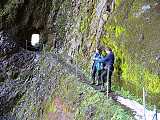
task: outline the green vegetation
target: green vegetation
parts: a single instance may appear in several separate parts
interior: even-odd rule
[[[140,96],[141,94],[142,89],[144,86],[147,92],[148,92],[150,96],[149,101],[152,104],[158,103],[157,104],[159,107],[160,103],[158,100],[158,98],[160,91],[160,79],[156,72],[154,72],[159,65],[156,62],[151,52],[155,53],[159,51],[158,48],[152,47],[157,44],[157,36],[154,35],[153,28],[157,33],[155,34],[160,34],[157,32],[159,31],[157,27],[158,22],[156,18],[152,24],[146,24],[145,18],[142,17],[144,16],[136,17],[134,16],[136,12],[140,12],[141,8],[144,3],[143,1],[136,1],[132,3],[134,4],[129,4],[129,2],[124,3],[125,8],[120,10],[118,7],[113,14],[115,16],[111,16],[108,21],[104,27],[106,34],[102,36],[101,40],[101,44],[105,45],[106,46],[110,46],[113,50],[116,56],[115,69],[114,74],[114,78],[115,80],[119,80],[119,76],[123,76],[121,77],[124,83],[125,83],[123,87],[126,88],[130,89],[130,92],[135,94],[136,95]],[[151,98],[156,98],[157,97],[156,101]],[[130,85],[131,89],[128,87]],[[146,18],[147,14],[145,14]],[[151,43],[150,45],[147,43]],[[155,17],[154,15],[153,18]]]
[[[123,98],[128,98],[128,99],[137,101],[138,103],[143,104],[143,99],[137,96],[136,96],[128,90],[124,89],[124,88],[119,86],[115,84],[113,84],[112,87],[113,91],[115,91],[115,93],[119,95],[125,97]]]
[[[79,30],[81,33],[85,33],[83,32],[89,33],[90,29],[91,22],[93,18],[94,16],[95,18],[94,14],[95,16],[94,9],[89,10],[91,11],[86,15],[86,17],[83,16],[81,22],[80,20],[80,25]]]
[[[115,6],[116,8],[119,7],[122,1],[123,0],[115,0]]]
[[[103,93],[98,92],[91,87],[83,83],[78,82],[74,76],[68,75],[64,75],[66,76],[62,76],[57,87],[53,96],[52,95],[52,99],[50,99],[46,105],[45,111],[47,111],[46,114],[46,115],[51,112],[54,113],[56,113],[56,107],[54,103],[53,102],[56,97],[60,98],[63,104],[63,112],[67,114],[67,113],[71,112],[70,113],[74,114],[74,119],[79,120],[83,120],[89,118],[93,118],[93,120],[105,119],[108,120],[110,119],[115,120],[132,120],[133,118],[126,110],[122,109],[119,105],[115,104],[111,99],[107,100],[106,96],[103,95]]]
[[[89,27],[91,20],[90,15],[88,18],[88,16],[82,20],[80,24],[80,32],[83,32],[81,33],[86,32],[89,28]]]

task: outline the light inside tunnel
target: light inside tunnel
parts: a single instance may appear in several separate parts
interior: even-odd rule
[[[39,39],[40,35],[38,34],[32,34],[31,41],[31,45],[34,46],[35,46],[39,44],[39,41],[40,37]]]

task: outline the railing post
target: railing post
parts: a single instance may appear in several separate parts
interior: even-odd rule
[[[154,106],[154,112],[153,119],[151,120],[158,120],[157,116],[157,112],[155,104]]]
[[[2,15],[1,17],[0,15],[0,30],[3,26]]]
[[[146,110],[145,99],[145,95],[146,97],[145,92],[145,88],[143,86],[143,100],[144,112],[144,116],[143,120],[146,120]]]
[[[76,52],[77,50],[76,55],[76,76],[78,79],[77,72],[77,68],[78,60],[77,62],[78,57],[77,59],[78,53],[78,48],[76,46]]]
[[[44,57],[46,53],[45,52],[45,48],[46,50],[45,45],[44,43],[43,46],[43,51]]]
[[[27,47],[28,42],[27,44],[28,41],[26,39],[26,51],[28,46]]]

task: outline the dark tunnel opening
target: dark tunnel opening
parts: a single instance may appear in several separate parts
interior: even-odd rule
[[[21,30],[17,33],[16,37],[17,35],[17,42],[20,46],[21,47],[30,51],[39,51],[40,49],[40,47],[37,43],[34,47],[31,42],[32,38],[33,33],[34,34],[38,34],[39,36],[40,32],[40,31],[34,28],[30,28],[30,29]]]

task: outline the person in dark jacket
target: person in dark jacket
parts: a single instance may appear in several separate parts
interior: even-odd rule
[[[101,57],[101,51],[102,51],[100,47],[98,48],[97,49],[95,53],[92,58],[93,62],[92,69],[92,80],[93,80],[91,84],[94,84],[99,85],[101,80],[101,72],[103,68],[103,64],[97,61],[97,59],[101,59],[102,55]],[[96,74],[97,76],[97,83],[96,80]]]
[[[102,62],[103,64],[103,72],[101,74],[102,85],[101,89],[104,89],[104,86],[107,81],[107,76],[108,78],[109,86],[108,87],[108,91],[111,92],[111,77],[114,70],[114,60],[115,58],[114,53],[113,53],[111,48],[108,48],[104,50],[107,52],[107,55],[104,57],[100,59],[98,59],[98,62]]]

